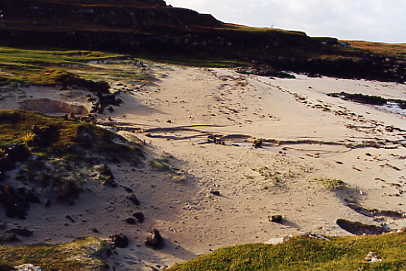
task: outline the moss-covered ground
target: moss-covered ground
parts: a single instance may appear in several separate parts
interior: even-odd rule
[[[252,244],[220,249],[208,255],[202,256],[188,262],[171,267],[168,271],[402,271],[406,270],[406,233],[394,233],[377,236],[345,237],[335,238],[330,241],[321,240],[308,237],[297,237],[290,240],[285,243],[276,245]],[[382,261],[373,263],[365,260],[369,252],[376,252],[382,259]]]

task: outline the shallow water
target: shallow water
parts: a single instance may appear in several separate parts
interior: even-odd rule
[[[388,103],[388,104],[381,106],[376,106],[377,108],[382,109],[389,112],[397,114],[399,114],[406,117],[406,109],[402,109],[398,104],[394,103]]]

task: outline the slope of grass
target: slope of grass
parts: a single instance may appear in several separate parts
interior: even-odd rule
[[[106,265],[101,258],[103,254],[108,253],[109,247],[108,242],[95,238],[90,238],[77,240],[72,242],[58,245],[44,245],[22,246],[0,246],[0,265],[13,267],[24,264],[32,264],[40,267],[44,271],[48,271],[55,270],[64,271],[81,270],[85,271],[90,270],[107,270]]]
[[[8,110],[0,110],[0,149],[13,144],[28,144],[33,137],[32,130],[33,125],[45,129],[49,128],[53,131],[51,136],[47,137],[47,145],[41,146],[36,146],[34,152],[48,155],[67,156],[65,155],[85,156],[83,150],[89,149],[94,154],[108,155],[110,157],[116,157],[138,159],[142,154],[139,145],[132,146],[116,143],[117,136],[106,130],[90,124],[73,121],[67,121],[62,118],[46,116],[39,113],[31,112]],[[91,145],[82,146],[83,144],[78,138],[79,130],[84,130],[91,135],[92,141]]]
[[[331,241],[327,241],[305,237],[297,237],[290,240],[285,243],[277,245],[253,244],[221,249],[211,254],[199,257],[186,263],[178,265],[168,269],[168,271],[402,271],[406,270],[406,233],[397,233],[378,236],[347,237],[335,238]],[[382,257],[382,261],[374,263],[368,262],[364,259],[369,252],[376,252]]]

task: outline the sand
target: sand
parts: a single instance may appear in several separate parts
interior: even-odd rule
[[[406,100],[406,85],[359,80],[348,80],[323,77],[314,79],[299,74],[296,79],[274,79],[252,75],[242,75],[228,69],[211,69],[161,65],[153,65],[153,70],[158,80],[153,83],[135,87],[131,85],[126,86],[129,90],[119,96],[125,102],[114,113],[99,117],[100,123],[113,121],[118,128],[124,122],[126,127],[138,128],[135,133],[119,132],[129,138],[134,135],[147,142],[148,158],[143,168],[110,165],[118,182],[134,190],[141,202],[141,207],[132,206],[125,198],[127,194],[124,190],[94,186],[73,206],[54,206],[48,210],[36,205],[26,221],[10,221],[0,215],[1,220],[32,228],[36,234],[25,242],[59,242],[86,235],[105,237],[117,233],[126,233],[132,242],[128,249],[122,249],[112,260],[120,270],[155,270],[180,262],[222,247],[245,243],[266,242],[272,238],[309,232],[337,236],[350,235],[334,223],[341,218],[376,225],[385,224],[394,231],[406,226],[406,219],[378,218],[365,216],[346,206],[349,201],[365,208],[406,212],[406,125],[405,116],[389,112],[377,107],[359,104],[327,96],[331,92],[361,93]],[[159,229],[166,240],[166,248],[158,252],[144,247],[143,242],[148,231],[153,228]],[[346,183],[346,189],[330,192],[319,179],[340,179]],[[136,211],[143,211],[147,221],[140,225],[128,225],[122,221]],[[165,159],[174,169],[160,172],[150,165],[150,160]],[[286,221],[282,224],[270,222],[270,217],[277,214],[283,215]],[[208,135],[216,135],[224,144],[208,143]],[[256,139],[266,139],[262,148],[254,148],[251,143]],[[11,108],[11,97],[0,102],[2,108]],[[41,89],[31,90],[32,96],[41,98]],[[71,223],[65,219],[67,213],[77,222]],[[97,228],[101,233],[92,233],[91,228]],[[220,196],[213,195],[212,191],[218,191]]]

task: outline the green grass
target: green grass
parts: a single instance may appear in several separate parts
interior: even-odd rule
[[[79,75],[86,79],[98,80],[108,78],[115,80],[115,77],[137,79],[140,75],[140,71],[132,66],[131,70],[125,71],[112,65],[104,65],[91,64],[92,61],[115,60],[120,60],[124,62],[131,62],[128,55],[97,51],[79,50],[43,49],[33,49],[5,47],[0,47],[0,78],[3,82],[17,82],[40,85],[49,85],[57,83],[52,76],[56,71],[57,73],[70,72]]]
[[[340,179],[328,178],[318,178],[314,180],[314,181],[320,184],[326,189],[332,191],[340,190],[341,189],[346,187],[346,183]]]
[[[58,271],[89,270],[104,270],[106,264],[98,257],[98,253],[102,253],[110,248],[106,242],[96,238],[86,238],[63,244],[57,245],[44,245],[22,246],[0,246],[0,265],[11,266],[16,266],[24,264],[32,264],[41,267],[42,271],[60,270]]]
[[[106,130],[93,125],[76,121],[67,121],[62,118],[46,116],[40,113],[9,110],[0,110],[0,149],[12,144],[27,144],[27,138],[29,139],[33,125],[40,127],[52,127],[55,132],[55,137],[48,139],[48,145],[35,148],[34,153],[38,153],[42,155],[63,156],[71,156],[76,158],[85,156],[84,150],[89,150],[89,153],[100,154],[112,157],[119,157],[123,159],[138,159],[142,154],[141,147],[135,143],[133,146],[115,143],[114,141],[118,136]],[[87,129],[92,135],[93,141],[91,146],[82,146],[77,137],[79,129]]]
[[[202,256],[183,264],[180,264],[168,269],[167,271],[402,271],[406,270],[406,233],[397,233],[378,236],[347,237],[335,238],[331,241],[318,240],[307,237],[297,237],[290,240],[285,243],[277,245],[251,244],[221,249],[214,252],[208,255]],[[364,260],[369,252],[376,252],[383,258],[382,262],[374,263],[370,263]]]

